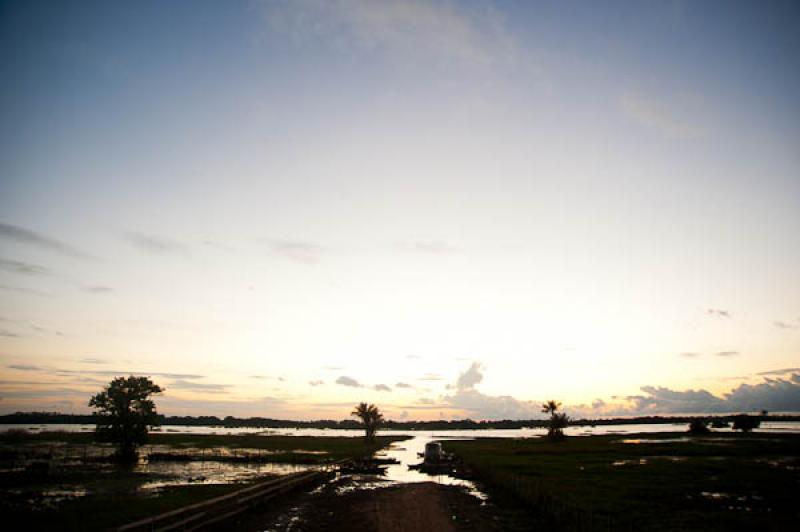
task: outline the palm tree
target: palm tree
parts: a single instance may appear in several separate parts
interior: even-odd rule
[[[563,429],[568,426],[569,418],[565,413],[558,413],[562,403],[554,400],[550,400],[542,404],[542,413],[550,413],[550,421],[548,429],[548,438],[556,441],[564,439]]]
[[[554,413],[561,407],[562,403],[554,400],[550,400],[545,403],[543,403],[542,408],[542,413],[550,413],[550,414]]]
[[[365,438],[367,442],[373,442],[375,438],[375,434],[384,420],[383,414],[379,411],[378,407],[373,404],[369,404],[362,402],[357,405],[351,415],[358,417],[364,425],[365,431]]]

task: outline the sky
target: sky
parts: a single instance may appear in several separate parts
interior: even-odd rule
[[[167,390],[156,402],[162,414],[344,419],[359,401],[374,402],[393,419],[539,418],[541,401],[556,398],[573,417],[751,411],[800,412],[800,23],[800,3],[775,1],[673,2],[277,0],[218,2],[1,2],[0,9],[0,413],[40,410],[85,414],[89,397],[117,375],[147,375]]]

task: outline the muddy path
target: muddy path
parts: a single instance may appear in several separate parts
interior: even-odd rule
[[[437,484],[432,482],[380,485],[365,487],[349,479],[343,479],[312,491],[298,494],[274,506],[249,512],[235,521],[226,523],[225,530],[260,531],[321,531],[342,532],[361,531],[370,532],[471,531],[532,530],[537,528],[529,515],[517,509],[502,508],[473,496],[463,487]]]

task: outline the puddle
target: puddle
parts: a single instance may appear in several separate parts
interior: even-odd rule
[[[691,441],[690,438],[684,437],[679,438],[663,439],[628,439],[618,440],[613,443],[632,444],[658,444],[681,443]]]
[[[143,450],[142,454],[149,462],[162,461],[225,461],[248,462],[270,462],[273,457],[285,455],[314,456],[321,456],[330,454],[326,451],[296,449],[278,450],[251,448],[231,448],[227,447],[207,448],[186,447],[178,449],[167,446],[160,445],[158,446],[151,446]]]
[[[423,482],[433,482],[444,485],[459,486],[466,488],[467,493],[478,498],[483,501],[487,500],[487,495],[479,490],[472,481],[457,478],[447,474],[430,474],[408,468],[412,465],[416,465],[423,461],[417,453],[423,453],[427,443],[434,441],[455,440],[460,438],[442,438],[431,436],[417,436],[411,439],[393,443],[387,449],[377,452],[375,458],[397,459],[398,464],[390,464],[386,469],[386,474],[382,477],[386,483],[391,484]]]
[[[766,505],[765,498],[755,493],[741,495],[724,492],[706,491],[701,491],[697,496],[687,495],[686,498],[690,500],[695,499],[709,501],[719,504],[721,509],[732,511],[757,512],[771,512],[773,509]]]
[[[280,476],[307,470],[313,466],[299,464],[277,463],[232,464],[228,462],[210,461],[200,461],[198,462],[153,462],[141,464],[135,468],[135,472],[155,475],[160,478],[142,484],[138,487],[138,491],[145,492],[156,490],[166,487],[197,484],[224,484],[239,483],[269,475]]]
[[[3,494],[4,500],[4,504],[10,507],[22,507],[36,512],[56,509],[66,502],[70,500],[86,496],[88,492],[84,487],[72,485],[74,486],[57,486],[48,489],[40,490],[8,489]]]
[[[688,457],[684,456],[667,456],[655,455],[653,456],[647,456],[636,459],[625,459],[612,462],[612,466],[639,465],[646,465],[650,461],[657,461],[659,460],[673,462],[684,462],[688,460]]]
[[[646,465],[648,461],[645,457],[640,459],[619,460],[612,462],[612,466],[616,466],[616,467],[620,466],[633,465]]]

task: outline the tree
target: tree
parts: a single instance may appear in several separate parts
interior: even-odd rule
[[[733,430],[740,430],[746,433],[760,426],[760,420],[758,417],[752,416],[745,414],[740,414],[733,417]]]
[[[365,438],[367,442],[373,442],[375,438],[375,434],[384,420],[383,414],[379,411],[378,407],[373,404],[369,404],[362,402],[357,405],[351,415],[358,417],[364,425],[365,433]]]
[[[554,400],[550,400],[542,404],[542,413],[550,413],[550,420],[548,428],[548,438],[555,441],[559,441],[564,439],[563,429],[567,427],[569,422],[568,416],[564,413],[559,413],[557,412],[561,406],[561,403]]]
[[[688,432],[692,434],[706,434],[710,432],[710,430],[708,427],[709,421],[702,419],[696,419],[691,421],[689,425]]]
[[[96,425],[96,436],[98,440],[112,442],[118,445],[118,458],[123,461],[135,461],[137,457],[136,448],[146,442],[149,428],[160,424],[154,401],[149,396],[160,393],[164,390],[146,377],[116,377],[103,390],[90,399],[89,406],[95,407]]]

